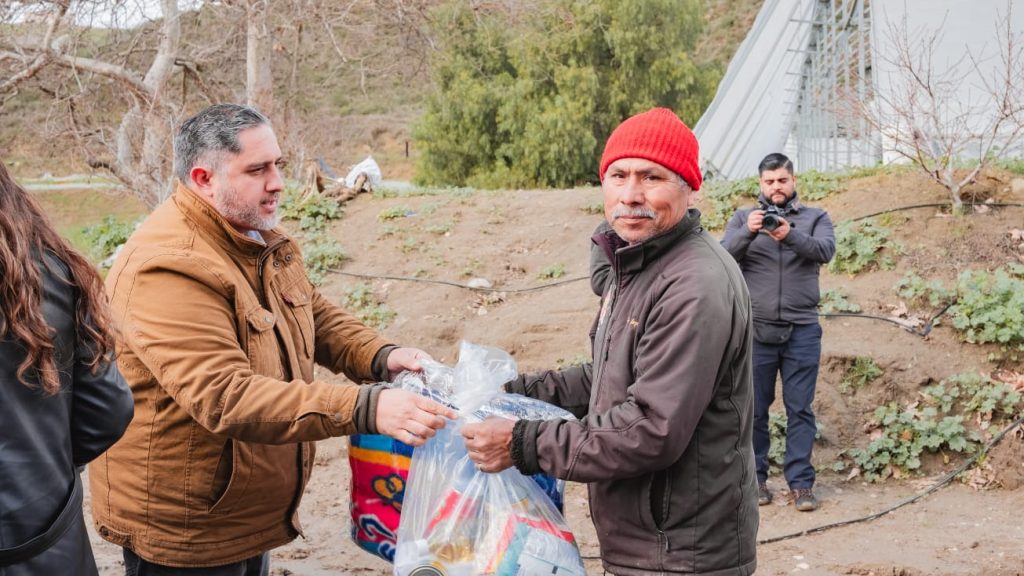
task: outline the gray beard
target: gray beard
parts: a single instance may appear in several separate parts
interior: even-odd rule
[[[234,225],[243,228],[261,231],[269,231],[278,225],[280,221],[280,212],[275,212],[274,216],[264,217],[260,216],[258,207],[246,206],[239,201],[236,191],[232,188],[227,188],[215,200],[215,207],[221,215]]]

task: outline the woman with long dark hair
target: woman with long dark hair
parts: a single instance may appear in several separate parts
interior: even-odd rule
[[[79,467],[97,457],[121,437],[133,414],[132,395],[113,362],[114,338],[102,281],[95,268],[59,236],[31,196],[13,180],[0,160],[0,576],[51,574],[94,575],[97,571],[84,522]]]

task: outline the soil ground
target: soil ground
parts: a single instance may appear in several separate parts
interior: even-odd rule
[[[513,353],[522,372],[564,365],[585,359],[589,353],[588,330],[599,301],[586,282],[590,233],[599,221],[600,190],[592,188],[556,191],[446,192],[430,195],[358,196],[331,230],[350,256],[342,272],[464,283],[482,277],[504,293],[482,293],[447,285],[331,274],[321,291],[337,303],[357,284],[367,284],[396,315],[382,332],[397,342],[422,347],[444,362],[454,363],[459,340],[500,347]],[[870,484],[828,471],[839,450],[868,443],[863,424],[874,407],[889,402],[910,403],[922,386],[962,372],[1022,371],[1020,363],[988,359],[997,348],[964,344],[946,322],[924,339],[889,323],[857,318],[825,319],[822,366],[815,407],[823,432],[815,453],[821,509],[814,513],[798,513],[788,502],[782,477],[774,476],[768,482],[776,491],[776,503],[761,508],[761,540],[879,511],[925,488],[930,481],[962,460],[958,453],[929,460],[921,477]],[[758,574],[879,575],[1024,575],[1024,526],[1018,517],[1024,501],[1024,430],[1008,435],[986,458],[987,489],[979,490],[957,480],[923,500],[877,519],[758,547]],[[822,272],[822,288],[839,288],[867,313],[888,316],[899,300],[892,285],[908,270],[949,283],[966,268],[990,269],[1009,262],[1024,261],[1024,247],[1008,239],[1011,229],[1024,229],[1024,208],[993,208],[954,219],[935,207],[896,212],[886,220],[903,248],[894,269],[847,276]],[[320,443],[314,476],[301,505],[306,536],[273,552],[272,574],[390,574],[389,565],[358,549],[349,539],[347,443],[337,439]],[[853,180],[845,191],[819,202],[837,221],[895,207],[946,200],[943,192],[919,175],[894,171]],[[590,574],[602,574],[583,485],[569,484],[566,514],[581,544]],[[839,381],[856,356],[869,356],[886,371],[880,379],[853,393],[840,392]],[[1024,203],[1024,185],[1003,174],[992,177],[980,193],[999,202]],[[102,574],[121,573],[119,549],[93,538]],[[569,279],[557,286],[521,294],[513,290]],[[908,313],[929,316],[930,310],[912,310]],[[342,380],[325,372],[324,379]]]

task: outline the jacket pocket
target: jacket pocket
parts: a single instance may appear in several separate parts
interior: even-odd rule
[[[307,358],[312,358],[315,350],[314,340],[315,332],[310,294],[302,290],[297,283],[281,292],[281,297],[290,313],[293,327],[297,327],[300,336],[303,343],[304,351]]]
[[[655,527],[658,531],[663,531],[669,512],[669,503],[671,500],[670,485],[667,479],[668,472],[663,470],[654,473],[651,478],[649,489],[649,501],[651,518]]]
[[[212,502],[208,510],[212,514],[221,514],[230,512],[235,505],[242,499],[246,492],[251,478],[252,468],[252,454],[244,444],[229,439],[225,444],[213,478],[210,501]]]
[[[246,313],[246,321],[248,328],[248,332],[245,345],[250,367],[254,373],[272,376],[278,375],[280,370],[279,354],[275,335],[273,331],[276,321],[275,314],[258,306]]]

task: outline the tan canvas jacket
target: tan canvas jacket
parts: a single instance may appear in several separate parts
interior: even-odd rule
[[[296,511],[314,459],[314,440],[369,430],[352,418],[356,404],[367,401],[369,386],[331,384],[313,379],[314,361],[357,382],[371,381],[374,356],[388,344],[354,317],[324,299],[307,278],[297,244],[279,230],[264,233],[266,246],[236,231],[204,200],[180,184],[174,195],[150,215],[123,248],[106,281],[120,335],[118,365],[133,391],[136,416],[122,439],[90,467],[93,514],[99,535],[112,542],[130,548],[146,560],[170,566],[215,566],[239,561],[294,539],[301,530]]]

